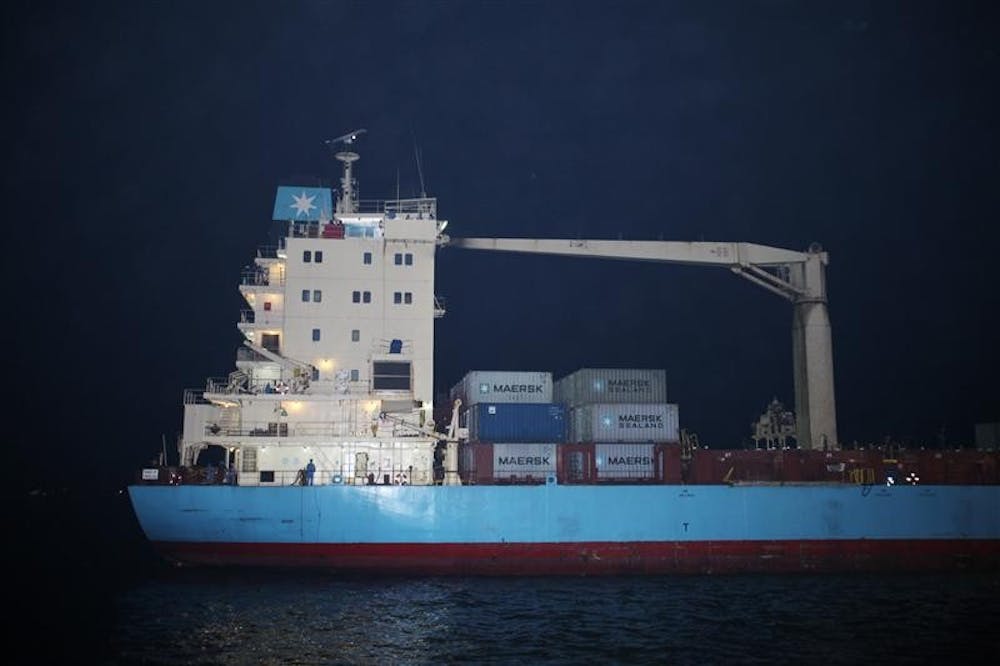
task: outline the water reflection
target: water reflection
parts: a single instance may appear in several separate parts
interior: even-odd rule
[[[456,600],[462,598],[454,580],[385,579],[370,581],[336,579],[327,576],[278,573],[248,575],[199,571],[182,572],[145,583],[122,595],[118,608],[119,620],[114,649],[124,659],[153,663],[276,664],[357,663],[406,663],[434,661],[435,644],[447,640],[454,628]]]
[[[341,578],[316,573],[246,572],[195,570],[159,575],[119,595],[113,649],[117,663],[218,664],[662,663],[748,663],[773,661],[847,663],[871,660],[947,659],[968,642],[1000,648],[992,623],[1000,596],[1000,579],[997,575],[881,576],[757,576],[594,578]]]

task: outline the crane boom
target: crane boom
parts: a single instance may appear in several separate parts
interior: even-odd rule
[[[750,243],[724,242],[645,241],[613,240],[491,238],[450,239],[450,245],[471,249],[536,253],[600,258],[663,262],[685,264],[729,266],[733,264],[777,265],[804,261],[806,257],[804,253]]]
[[[828,256],[816,243],[805,252],[741,242],[703,242],[502,238],[447,239],[449,245],[466,249],[517,252],[595,258],[727,267],[737,274],[793,303],[792,337],[796,411],[799,428],[799,443],[801,448],[838,448],[833,372],[831,331],[827,306],[825,275]]]

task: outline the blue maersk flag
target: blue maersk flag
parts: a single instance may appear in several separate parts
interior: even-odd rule
[[[330,188],[323,188],[291,186],[281,186],[277,189],[272,220],[314,221],[332,219],[332,197]]]

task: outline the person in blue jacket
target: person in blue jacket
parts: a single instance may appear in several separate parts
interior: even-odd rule
[[[313,485],[313,481],[316,468],[314,464],[313,459],[310,459],[308,464],[306,467],[306,485]]]

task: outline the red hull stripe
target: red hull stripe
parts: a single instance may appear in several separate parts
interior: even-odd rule
[[[825,540],[677,542],[491,543],[296,544],[292,543],[200,543],[158,542],[153,545],[166,557],[182,564],[293,567],[316,567],[336,570],[420,574],[494,574],[499,575],[709,573],[746,572],[920,571],[935,570],[1000,570],[1000,540]]]

